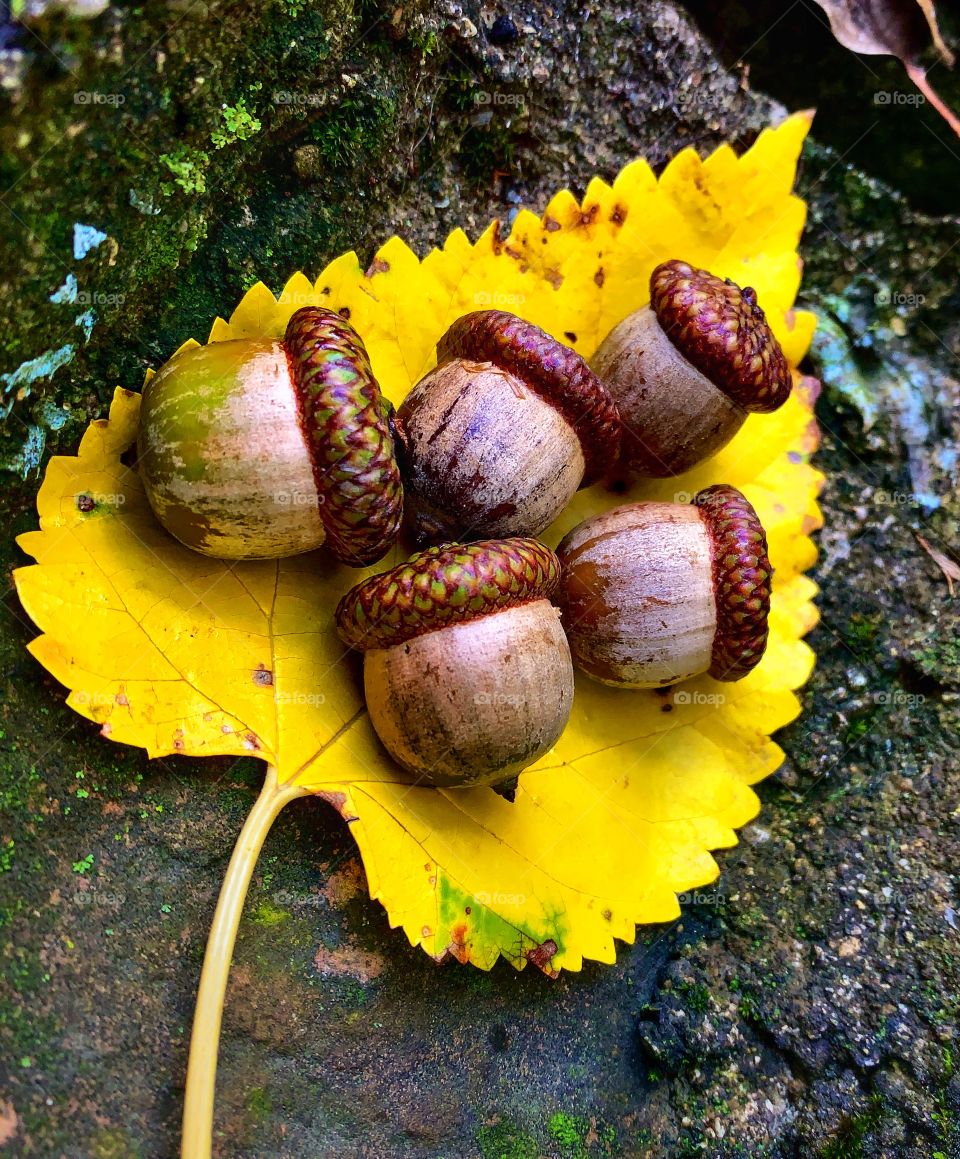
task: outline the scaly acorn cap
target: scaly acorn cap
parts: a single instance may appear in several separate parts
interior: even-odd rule
[[[536,393],[555,407],[578,435],[585,463],[585,471],[581,486],[587,486],[603,476],[619,449],[620,421],[616,405],[611,395],[580,355],[539,328],[506,311],[480,310],[463,316],[454,322],[437,344],[438,365],[456,359],[478,362],[491,362],[503,370],[519,377]]]
[[[670,260],[657,265],[650,278],[651,305],[663,330],[679,352],[742,409],[752,412],[770,412],[779,408],[789,396],[792,382],[788,364],[751,287],[744,288],[680,260]]]
[[[389,423],[390,403],[382,397],[363,344],[355,329],[336,312],[314,306],[298,309],[289,320],[283,341],[297,398],[300,420],[311,456],[320,514],[330,549],[346,565],[362,567],[381,559],[398,534],[403,511],[403,490]]]
[[[772,570],[768,557],[765,531],[753,507],[743,494],[732,485],[718,484],[700,491],[694,498],[710,538],[717,619],[709,675],[720,681],[736,681],[747,675],[763,656],[767,643]]]
[[[411,557],[407,562],[359,583],[340,600],[334,616],[341,639],[351,647],[362,651],[377,648],[388,648],[452,624],[470,621],[505,609],[549,597],[560,579],[560,563],[553,551],[535,539],[515,537],[432,547]]]

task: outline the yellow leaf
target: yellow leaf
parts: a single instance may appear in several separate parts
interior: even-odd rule
[[[767,525],[775,575],[768,654],[748,678],[730,686],[703,677],[666,692],[617,691],[579,677],[572,719],[555,747],[521,777],[514,804],[487,789],[443,790],[411,786],[380,748],[363,707],[359,659],[346,653],[334,630],[332,611],[340,596],[361,577],[320,552],[287,560],[237,564],[211,560],[181,547],[155,523],[137,474],[122,459],[135,440],[140,396],[118,389],[107,420],[91,423],[76,456],[52,459],[38,497],[40,529],[20,538],[35,563],[15,576],[22,603],[42,630],[30,650],[70,690],[69,703],[113,740],[142,746],[151,754],[256,754],[277,768],[279,781],[325,796],[347,820],[363,854],[370,890],[415,945],[489,969],[501,954],[519,968],[531,961],[544,970],[579,969],[584,959],[612,962],[615,938],[633,941],[636,923],[666,921],[680,913],[676,894],[709,883],[719,872],[709,850],[735,845],[735,830],[759,811],[752,784],[777,768],[783,754],[769,736],[800,712],[794,691],[810,674],[814,656],[801,638],[816,622],[814,585],[803,574],[816,557],[808,534],[820,525],[816,497],[822,478],[807,462],[816,444],[812,381],[799,379],[791,400],[774,415],[753,415],[727,449],[686,476],[643,484],[629,498],[594,488],[581,492],[544,538],[553,545],[578,520],[628,498],[682,499],[718,480],[742,487]],[[659,182],[641,160],[630,165],[610,185],[594,179],[581,204],[566,190],[556,195],[541,218],[522,210],[508,238],[496,222],[473,244],[459,230],[421,262],[397,237],[387,241],[365,272],[352,252],[334,260],[314,283],[296,273],[277,299],[258,283],[227,320],[216,319],[209,341],[281,333],[294,309],[317,302],[348,314],[367,344],[375,372],[394,403],[434,364],[436,341],[455,317],[482,306],[500,306],[535,321],[589,357],[610,327],[646,301],[649,272],[663,258],[683,258],[752,285],[794,364],[804,355],[813,319],[792,309],[800,272],[797,247],[805,209],[790,191],[808,118],[795,117],[765,134],[740,158],[725,146],[703,162],[689,149],[670,162]],[[400,549],[370,572],[400,561]]]

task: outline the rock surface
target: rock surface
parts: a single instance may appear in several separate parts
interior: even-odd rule
[[[257,869],[239,939],[225,1014],[215,1148],[222,1157],[510,1156],[953,1156],[959,1153],[960,1077],[955,1072],[958,976],[960,618],[942,574],[915,534],[943,550],[960,545],[956,485],[959,222],[927,215],[845,163],[841,125],[806,151],[801,190],[811,201],[805,295],[826,319],[812,368],[821,372],[825,529],[818,572],[823,623],[810,640],[820,656],[801,720],[779,736],[788,761],[760,790],[765,809],[737,848],[719,856],[723,873],[670,927],[641,929],[616,963],[550,982],[533,971],[439,968],[408,946],[370,899],[348,832],[323,802],[300,803],[280,818]],[[783,111],[723,64],[687,13],[669,4],[355,4],[347,0],[280,0],[238,8],[214,3],[109,10],[82,23],[45,7],[0,40],[0,78],[12,109],[3,122],[0,369],[7,403],[5,521],[14,532],[32,527],[37,464],[45,450],[70,447],[118,384],[137,389],[144,371],[234,303],[257,276],[277,289],[295,267],[313,271],[347,247],[365,256],[393,231],[422,251],[459,225],[474,234],[488,220],[645,155],[656,167],[684,145],[744,144]],[[8,587],[0,655],[0,920],[5,987],[0,1004],[0,1150],[7,1155],[103,1159],[174,1155],[193,1000],[210,915],[231,848],[260,778],[254,762],[155,760],[103,742],[23,649],[33,631]],[[729,23],[725,56],[750,52],[750,27]],[[7,543],[7,572],[24,559]]]

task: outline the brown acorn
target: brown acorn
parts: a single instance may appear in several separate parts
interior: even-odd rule
[[[348,645],[363,652],[365,696],[373,727],[391,756],[420,782],[443,786],[495,785],[507,782],[549,750],[563,732],[573,704],[573,673],[570,652],[557,609],[548,600],[561,575],[555,554],[536,540],[512,538],[430,548],[391,570],[360,583],[344,596],[335,612],[338,631]]]
[[[619,423],[615,404],[580,355],[535,326],[505,311],[481,310],[458,319],[438,343],[438,366],[413,387],[396,414],[396,430],[408,501],[408,514],[418,542],[537,534],[554,520],[579,488],[603,477],[619,445]]]
[[[360,336],[340,315],[320,307],[304,307],[291,316],[283,340],[236,339],[188,349],[170,359],[144,389],[138,439],[138,468],[153,510],[165,528],[188,547],[207,555],[230,559],[259,559],[295,555],[326,543],[337,558],[352,566],[366,566],[383,556],[397,536],[402,516],[403,494],[389,423],[389,404],[382,398]]]
[[[768,558],[765,532],[753,507],[741,492],[728,485],[715,485],[698,493],[691,504],[651,502],[623,505],[582,522],[565,537],[557,549],[563,574],[556,595],[576,665],[594,678],[608,684],[632,688],[663,687],[705,672],[718,681],[740,680],[760,661],[766,646],[772,570]]]
[[[787,400],[792,386],[788,364],[753,291],[675,259],[656,266],[650,279],[651,303],[630,315],[609,333],[590,363],[617,403],[623,428],[619,465],[628,477],[664,477],[682,473],[716,453],[732,439],[751,412],[773,412]]]

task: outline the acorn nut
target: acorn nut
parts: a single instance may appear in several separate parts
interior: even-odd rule
[[[335,611],[339,635],[349,646],[363,651],[365,696],[373,727],[391,756],[419,781],[444,787],[505,784],[550,749],[562,733],[571,712],[574,686],[571,656],[558,611],[548,600],[560,577],[559,563],[553,552],[533,539],[509,538],[462,545],[438,545],[413,556],[408,562],[362,582],[346,594]]]
[[[397,411],[396,430],[408,499],[408,514],[419,545],[443,540],[537,534],[552,522],[580,487],[602,478],[619,445],[619,419],[610,395],[580,356],[534,325],[502,310],[481,310],[459,318],[438,342],[438,367],[416,384]]]
[[[163,526],[186,546],[207,555],[229,559],[261,559],[294,555],[327,544],[338,559],[351,566],[367,566],[383,556],[397,536],[402,516],[403,492],[388,420],[389,403],[382,397],[360,336],[338,313],[319,307],[304,307],[291,316],[283,340],[236,339],[187,349],[170,359],[144,389],[138,440],[138,466],[151,506]]]
[[[563,539],[557,550],[563,571],[556,597],[576,665],[594,678],[608,684],[633,688],[662,687],[705,672],[720,681],[735,681],[747,675],[760,660],[766,647],[771,575],[765,532],[752,506],[741,492],[729,485],[714,485],[698,493],[691,504],[652,502],[623,505],[582,522]]]
[[[787,400],[792,386],[788,364],[753,291],[675,259],[656,266],[650,280],[651,303],[630,315],[610,332],[591,360],[591,366],[615,398],[623,425],[619,463],[628,477],[664,477],[679,474],[716,453],[732,439],[751,412],[773,412]]]

